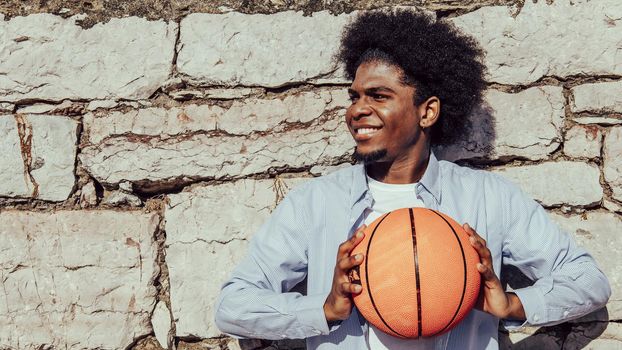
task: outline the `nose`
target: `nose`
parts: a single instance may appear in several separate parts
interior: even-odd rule
[[[348,113],[349,113],[351,118],[355,120],[359,120],[363,117],[368,116],[372,113],[371,108],[370,109],[368,102],[367,104],[364,98],[360,98],[358,99],[352,103],[348,109]]]

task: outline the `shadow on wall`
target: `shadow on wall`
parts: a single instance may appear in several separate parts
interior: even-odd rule
[[[500,350],[530,350],[534,349],[545,350],[565,350],[570,349],[577,350],[586,348],[590,342],[597,338],[604,332],[608,325],[609,315],[606,307],[605,307],[576,320],[553,326],[539,328],[529,335],[515,343],[510,339],[508,331],[500,324],[499,339]],[[533,281],[526,276],[517,268],[513,266],[504,266],[501,278],[504,285],[509,286],[513,289],[524,288],[533,285]]]
[[[434,147],[434,152],[438,159],[461,163],[460,161],[468,159],[470,164],[479,163],[487,163],[495,157],[494,148],[496,138],[494,110],[490,105],[485,102],[483,104],[475,108],[468,118],[467,127],[458,141],[447,145]]]

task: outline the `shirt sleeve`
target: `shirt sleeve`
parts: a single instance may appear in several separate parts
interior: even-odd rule
[[[580,317],[604,306],[610,297],[611,289],[607,278],[599,268],[591,255],[584,249],[577,246],[573,238],[567,233],[562,231],[549,217],[544,209],[515,186],[508,183],[509,188],[504,211],[506,236],[503,248],[503,264],[515,266],[524,274],[535,282],[532,286],[513,290],[522,302],[527,317],[526,324],[539,326],[552,325]]]
[[[327,294],[315,295],[305,295],[295,292],[288,292],[291,288],[304,279],[307,273],[307,251],[310,227],[303,207],[295,203],[291,198],[294,193],[290,192],[289,196],[282,201],[269,219],[252,238],[248,254],[234,270],[230,278],[222,287],[215,309],[215,319],[217,327],[223,332],[236,337],[270,339],[289,339],[304,338],[321,334],[327,334],[329,330],[323,309]]]

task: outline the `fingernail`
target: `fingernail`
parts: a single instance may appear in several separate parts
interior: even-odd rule
[[[357,254],[356,256],[355,254],[355,260],[360,261],[362,259],[362,255],[361,254]]]
[[[477,242],[475,238],[476,237],[470,236],[469,239],[471,243],[475,244]]]
[[[359,231],[356,235],[359,239],[360,238],[363,236],[363,233]]]
[[[360,285],[355,285],[354,288],[355,292],[360,292],[362,288]]]

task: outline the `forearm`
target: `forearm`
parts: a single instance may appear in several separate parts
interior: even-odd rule
[[[327,295],[318,295],[304,296],[299,293],[278,293],[268,290],[249,287],[240,288],[240,285],[229,285],[224,288],[216,305],[215,317],[218,328],[225,333],[239,337],[269,339],[299,339],[328,333],[328,328],[323,309],[323,305]]]
[[[521,320],[526,320],[526,316],[524,308],[522,303],[519,297],[515,293],[507,293],[508,298],[509,302],[509,308],[508,313],[505,319],[518,320],[523,321]]]
[[[521,301],[528,324],[543,326],[548,325],[553,325],[583,316],[604,306],[609,298],[611,291],[608,280],[592,261],[587,261],[580,265],[580,270],[576,270],[575,274],[566,271],[564,275],[557,273],[539,280],[532,286],[514,291]]]

